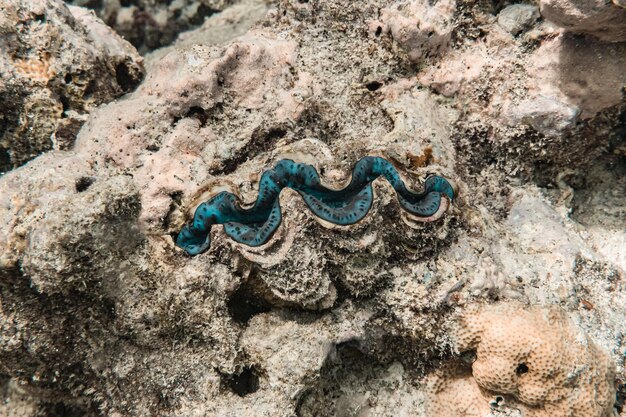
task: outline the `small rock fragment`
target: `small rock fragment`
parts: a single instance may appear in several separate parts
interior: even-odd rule
[[[503,9],[498,16],[498,24],[505,30],[513,35],[517,35],[528,28],[536,22],[539,17],[539,12],[536,6],[523,4],[514,4]]]
[[[400,46],[407,51],[410,59],[415,62],[427,57],[440,55],[447,50],[452,37],[454,26],[452,22],[456,7],[456,0],[443,0],[433,4],[421,1],[414,1],[409,4],[399,2],[381,11],[381,19],[384,25],[384,32],[389,33]]]
[[[531,126],[537,131],[547,136],[555,136],[560,135],[564,131],[574,126],[580,112],[578,108],[567,104],[551,97],[540,96],[535,98],[524,100],[510,110],[509,117],[511,124],[523,123]]]

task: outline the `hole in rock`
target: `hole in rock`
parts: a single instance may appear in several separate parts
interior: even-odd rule
[[[56,403],[48,404],[44,405],[42,410],[44,415],[47,417],[82,417],[88,415],[86,410],[80,407],[62,402],[58,402]]]
[[[185,117],[197,119],[200,123],[201,127],[205,126],[209,116],[208,115],[206,111],[206,110],[201,107],[197,106],[192,106],[186,114]]]
[[[60,95],[60,101],[62,105],[63,114],[62,117],[64,118],[68,116],[65,114],[70,108],[70,103],[69,98],[64,95]]]
[[[529,370],[528,366],[524,363],[520,363],[516,369],[516,374],[519,376],[528,372]]]
[[[377,37],[379,37],[382,33],[382,28],[383,27],[379,26],[376,28],[375,35]]]
[[[0,175],[10,170],[12,166],[11,160],[9,152],[7,148],[0,147]]]
[[[75,181],[75,188],[77,192],[83,192],[87,190],[95,181],[95,179],[90,177],[82,177]]]
[[[366,88],[370,91],[372,91],[372,92],[377,90],[383,85],[381,82],[375,81],[373,81],[366,84]]]
[[[255,392],[259,389],[259,378],[256,369],[252,366],[243,368],[242,373],[229,375],[223,375],[222,380],[233,392],[242,397]]]
[[[64,403],[57,403],[54,407],[54,412],[48,416],[52,417],[53,416],[74,417],[81,417],[87,415],[86,411],[81,408],[72,405],[68,405]]]
[[[471,350],[467,351],[461,352],[460,356],[462,361],[467,364],[471,364],[476,361],[477,357],[476,351],[474,350]]]
[[[126,92],[130,91],[135,85],[137,81],[131,74],[129,70],[128,66],[123,63],[119,63],[115,69],[115,74],[117,83],[125,93]]]
[[[83,93],[83,98],[89,98],[96,90],[97,92],[97,85],[96,81],[93,79],[88,82],[88,83]]]
[[[264,138],[264,139],[268,141],[272,141],[283,138],[287,133],[288,132],[284,129],[279,127],[275,127],[270,129],[265,133]],[[255,139],[254,136],[253,139]]]
[[[617,387],[616,400],[615,407],[619,413],[621,413],[626,409],[625,404],[626,406],[626,383],[620,383]]]
[[[68,73],[64,76],[64,80],[66,84],[70,84],[72,82],[73,78],[71,74],[69,73]]]
[[[490,401],[490,406],[495,409],[496,409],[503,405],[504,401],[504,398],[501,396],[496,396],[494,400]]]
[[[206,18],[211,16],[214,14],[219,12],[219,10],[210,7],[206,5],[201,3],[198,7],[195,15],[190,18],[189,22],[193,25],[200,25],[204,22]]]
[[[247,324],[251,318],[256,315],[270,311],[270,307],[268,303],[256,297],[252,296],[244,286],[241,286],[230,298],[227,304],[230,315],[235,321],[241,324]]]

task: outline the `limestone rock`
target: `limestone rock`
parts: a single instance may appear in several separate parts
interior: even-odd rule
[[[498,24],[508,32],[514,35],[517,35],[534,24],[539,17],[539,12],[536,6],[523,4],[515,4],[505,7],[498,15]]]
[[[417,62],[424,58],[441,55],[446,51],[451,39],[453,27],[452,21],[456,4],[456,0],[445,0],[433,3],[421,0],[407,2],[403,1],[393,4],[392,6],[381,11],[381,19],[384,33],[388,33],[402,48],[406,50],[411,60]],[[371,27],[376,26],[372,23]]]
[[[131,46],[93,15],[81,8],[65,6],[63,2],[55,0],[42,0],[32,1],[10,0],[0,5],[0,70],[3,74],[0,86],[0,173],[21,165],[43,152],[52,149],[69,149],[73,144],[77,133],[87,114],[96,106],[109,101],[133,89],[143,77],[142,59]]]
[[[205,20],[225,9],[236,2],[230,0],[183,0],[163,2],[156,2],[148,0],[128,0],[121,2],[117,0],[103,0],[99,1],[85,0],[71,0],[67,3],[92,9],[106,23],[143,53],[171,44],[176,38],[178,34],[202,25]]]
[[[540,6],[541,14],[547,19],[552,21],[570,32],[589,34],[608,42],[621,42],[626,41],[626,10],[620,6],[619,2],[608,2],[601,0],[540,0]]]
[[[510,110],[509,116],[510,122],[515,125],[522,123],[528,124],[541,133],[547,136],[558,136],[561,132],[574,126],[580,112],[577,108],[549,97],[539,96],[539,97],[522,101],[514,108]]]

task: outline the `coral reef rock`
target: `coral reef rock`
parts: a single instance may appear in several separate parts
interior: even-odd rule
[[[457,348],[467,355],[475,355],[471,364],[471,377],[460,372],[448,374],[449,381],[440,375],[430,384],[434,398],[432,416],[470,416],[459,411],[463,409],[488,411],[489,407],[521,409],[523,416],[532,417],[562,416],[583,417],[612,417],[615,394],[614,367],[609,357],[570,321],[565,312],[557,307],[544,308],[502,304],[465,315],[456,336]],[[461,388],[468,393],[455,397],[448,397]],[[449,413],[450,403],[456,412]]]
[[[542,0],[539,2],[542,16],[571,32],[577,33],[590,34],[602,40],[609,42],[626,42],[626,9],[620,1],[611,2],[600,0]]]
[[[453,18],[456,5],[455,0],[445,0],[431,3],[419,0],[408,2],[395,2],[391,7],[381,10],[381,27],[383,32],[390,34],[395,41],[407,52],[410,59],[417,62],[422,58],[439,55],[445,52],[450,43],[453,29]],[[376,27],[375,31],[378,31],[377,23],[373,22],[369,27]]]
[[[172,43],[180,32],[186,31],[199,26],[208,18],[233,4],[235,0],[188,0],[166,1],[142,0],[68,0],[68,3],[93,9],[100,18],[143,53]]]
[[[21,165],[43,152],[52,149],[69,149],[73,144],[77,133],[89,113],[95,106],[109,101],[133,89],[143,78],[142,59],[131,45],[125,41],[91,13],[79,7],[67,6],[60,0],[38,0],[34,1],[6,0],[0,6],[0,113],[0,173]]]
[[[624,417],[626,369],[626,229],[626,103],[623,98],[625,44],[567,32],[547,20],[505,9],[508,3],[477,1],[395,1],[279,0],[270,4],[249,0],[222,10],[166,47],[146,55],[146,76],[134,89],[140,58],[109,65],[108,50],[136,52],[88,11],[44,0],[3,4],[3,51],[20,50],[10,72],[2,71],[1,86],[22,85],[22,101],[12,99],[3,120],[29,120],[33,108],[56,115],[32,118],[46,128],[16,122],[13,126],[48,138],[73,110],[85,120],[75,139],[28,154],[45,152],[0,176],[0,415],[292,417],[407,416]],[[262,172],[284,158],[313,165],[327,187],[343,189],[357,160],[369,155],[388,159],[411,190],[420,191],[429,173],[449,178],[458,196],[439,220],[423,223],[400,207],[395,190],[382,178],[373,182],[374,203],[362,221],[341,227],[313,215],[297,192],[287,188],[278,196],[284,219],[262,246],[251,247],[229,237],[220,224],[210,228],[211,248],[193,257],[174,244],[200,204],[220,192],[229,191],[248,208],[257,200]],[[151,16],[160,24],[151,29],[158,36],[178,12],[214,2],[151,1],[83,1],[92,8],[112,7],[121,23],[133,20],[140,44]],[[97,108],[73,107],[108,91]],[[74,34],[101,39],[84,50]],[[36,30],[42,31],[25,43],[14,42]],[[70,104],[63,119],[62,92]]]
[[[504,28],[508,32],[514,35],[516,35],[533,25],[539,17],[539,12],[536,6],[523,4],[514,4],[504,8],[498,15],[498,24]]]

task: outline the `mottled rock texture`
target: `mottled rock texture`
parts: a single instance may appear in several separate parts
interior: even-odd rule
[[[476,408],[495,415],[521,416],[514,404],[496,400],[512,394],[508,387],[492,386],[494,398],[478,395],[471,371],[472,352],[461,352],[455,330],[464,314],[486,304],[508,311],[558,308],[567,338],[576,333],[602,356],[606,389],[594,391],[601,409],[588,417],[622,413],[626,322],[626,260],[624,156],[623,45],[565,33],[541,18],[514,35],[497,22],[502,8],[489,2],[284,1],[280,1],[242,36],[243,8],[212,17],[198,32],[181,35],[181,44],[151,55],[145,80],[132,92],[91,112],[71,149],[51,151],[0,177],[0,385],[3,414],[142,416],[428,416],[430,377],[443,374],[456,388],[459,400],[483,401]],[[370,214],[359,224],[338,229],[313,217],[296,193],[286,191],[281,198],[285,221],[268,244],[255,249],[234,242],[215,226],[209,252],[189,258],[173,242],[200,202],[224,188],[253,203],[261,171],[283,157],[314,164],[328,185],[342,185],[356,160],[365,155],[380,155],[392,160],[415,189],[429,171],[454,180],[460,197],[440,222],[419,224],[401,212],[391,189],[382,181],[374,183],[376,198]],[[508,350],[518,339],[514,336],[494,339]],[[574,415],[566,406],[558,417]],[[462,410],[447,417],[471,416]],[[256,14],[264,5],[249,3]]]
[[[617,1],[612,2],[600,0],[540,0],[539,4],[543,16],[569,31],[577,33],[589,34],[605,41],[612,42],[626,42],[626,9],[623,2]]]
[[[43,152],[52,149],[69,149],[73,144],[77,133],[91,110],[96,106],[109,101],[133,89],[143,78],[142,60],[133,47],[121,38],[88,11],[77,7],[66,7],[61,0],[39,0],[33,1],[7,0],[0,4],[0,122],[0,173],[21,165]]]
[[[235,0],[179,0],[173,1],[133,0],[67,0],[68,3],[94,10],[99,17],[143,53],[172,43],[179,33],[200,26],[209,17],[219,12],[228,6],[234,4]]]
[[[513,303],[489,307],[479,311],[467,311],[455,333],[458,349],[472,359],[471,367],[465,366],[450,372],[445,368],[429,378],[429,400],[427,404],[428,416],[439,417],[463,414],[463,410],[472,410],[472,415],[485,415],[492,409],[511,407],[522,411],[522,415],[530,417],[569,416],[575,417],[594,416],[610,417],[614,416],[615,381],[614,366],[607,354],[600,349],[568,319],[563,310],[558,307],[545,308],[537,306],[530,308]],[[463,396],[455,396],[458,391],[464,392]]]
[[[527,29],[536,22],[539,17],[539,11],[534,5],[522,4],[513,4],[502,9],[498,14],[498,24],[511,34],[516,35]]]

